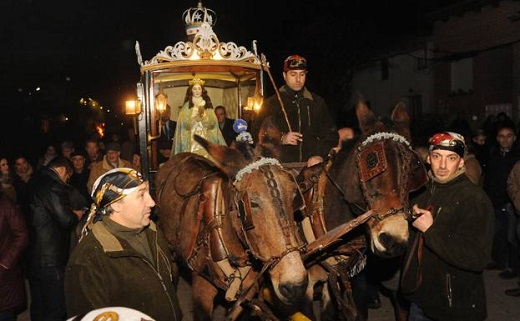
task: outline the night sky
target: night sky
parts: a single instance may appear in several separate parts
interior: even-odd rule
[[[2,0],[0,6],[0,87],[2,91],[0,98],[0,112],[26,110],[34,106],[28,98],[35,87],[40,86],[46,95],[43,104],[47,104],[51,113],[54,105],[70,108],[82,97],[92,97],[108,108],[122,110],[125,100],[135,93],[135,85],[140,76],[134,46],[139,41],[143,59],[148,60],[167,46],[186,39],[181,17],[184,10],[197,4],[195,0],[144,1],[128,0],[67,0]],[[261,1],[205,0],[203,4],[217,13],[217,23],[213,28],[220,41],[231,42],[250,48],[253,40],[257,40],[259,53],[265,53],[277,82],[281,85],[281,64],[286,56],[297,53],[307,57],[309,66],[308,86],[327,98],[335,89],[337,83],[342,81],[345,71],[372,53],[407,34],[420,34],[425,32],[422,14],[434,5],[418,5],[419,0],[404,0],[400,1],[382,0],[333,1],[299,0],[278,1],[278,6],[272,7]]]
[[[113,104],[121,101],[127,92],[132,92],[139,75],[134,46],[136,39],[140,44],[144,59],[150,58],[165,47],[185,38],[181,16],[184,10],[196,5],[196,1],[110,1],[102,0],[74,1],[2,0],[2,31],[0,35],[1,72],[8,77],[2,77],[8,91],[51,83],[58,87],[65,81],[72,92],[95,97],[106,104]],[[415,14],[418,10],[415,0],[393,1],[326,1],[292,0],[278,2],[284,5],[273,8],[262,2],[256,7],[242,8],[244,2],[227,0],[207,0],[202,3],[217,13],[217,23],[214,29],[221,41],[231,41],[249,48],[252,40],[258,40],[259,51],[265,53],[274,71],[279,73],[281,62],[285,56],[294,53],[316,57],[315,61],[309,58],[310,66],[321,68],[341,64],[341,61],[328,61],[326,55],[330,54],[330,59],[338,59],[340,51],[351,52],[381,37],[413,30],[417,25]],[[396,14],[389,14],[389,9],[396,10]],[[247,6],[254,6],[255,2],[250,2]]]

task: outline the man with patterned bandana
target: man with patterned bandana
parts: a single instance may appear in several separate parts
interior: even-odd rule
[[[403,261],[401,284],[401,291],[411,303],[408,321],[429,320],[455,321],[463,320],[483,321],[487,315],[486,300],[483,271],[490,259],[494,224],[493,206],[485,192],[466,177],[464,165],[465,140],[461,135],[453,132],[440,132],[430,138],[427,161],[431,166],[429,173],[430,179],[423,192],[412,201],[414,213],[410,228],[410,243]]]

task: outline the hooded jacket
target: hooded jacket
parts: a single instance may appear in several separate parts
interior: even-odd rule
[[[463,173],[449,182],[441,183],[431,179],[426,188],[411,204],[417,204],[421,208],[432,206],[433,224],[424,234],[411,227],[410,245],[404,259],[401,280],[401,290],[409,300],[422,308],[426,315],[436,320],[448,321],[471,320],[484,320],[487,315],[486,298],[483,275],[483,271],[490,258],[494,227],[493,207],[489,198],[479,186],[473,184]],[[411,245],[416,239],[423,237],[423,244],[419,243],[419,249]]]
[[[135,309],[144,313],[159,321],[181,321],[182,317],[176,294],[175,274],[176,266],[166,240],[157,229],[155,223],[151,222],[149,226],[139,233],[145,233],[153,260],[136,250],[116,232],[109,230],[102,220],[93,225],[92,231],[82,239],[74,249],[66,269],[65,280],[65,289],[68,317],[84,314],[92,310],[109,306],[122,306]]]

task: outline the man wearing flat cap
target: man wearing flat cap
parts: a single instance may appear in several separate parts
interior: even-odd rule
[[[401,280],[401,291],[410,302],[409,320],[471,320],[480,321],[486,319],[487,313],[483,271],[490,260],[494,226],[493,205],[482,188],[472,183],[465,174],[464,157],[466,146],[462,135],[452,132],[440,132],[430,138],[427,160],[431,167],[429,174],[430,179],[421,193],[413,201],[413,214],[410,229],[409,245],[403,261]]]
[[[265,133],[260,132],[260,128],[264,120],[270,117],[282,132],[280,142],[282,146],[281,153],[281,161],[285,163],[292,162],[306,162],[309,167],[323,161],[327,156],[331,149],[337,146],[339,139],[337,127],[330,114],[327,104],[323,98],[309,91],[305,86],[307,71],[307,60],[299,55],[291,55],[285,59],[283,66],[283,77],[286,84],[279,89],[280,97],[274,95],[266,99],[252,127],[252,134],[255,139],[260,141]],[[280,99],[283,105],[280,104]]]
[[[117,168],[125,167],[129,168],[133,168],[139,171],[139,168],[134,168],[133,164],[128,161],[121,158],[121,147],[119,143],[114,141],[106,143],[105,150],[105,154],[102,160],[97,163],[93,164],[91,167],[88,181],[87,186],[89,194],[92,192],[92,188],[94,183],[98,177],[112,169]]]

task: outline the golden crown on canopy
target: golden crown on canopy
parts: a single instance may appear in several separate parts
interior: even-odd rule
[[[196,85],[197,84],[201,86],[203,86],[205,82],[205,81],[199,78],[193,78],[193,79],[189,81],[189,85],[192,86]]]
[[[184,20],[186,33],[189,36],[196,34],[201,25],[206,21],[212,28],[216,22],[216,13],[212,10],[202,6],[202,1],[199,0],[196,8],[192,7],[184,11],[182,18]]]

